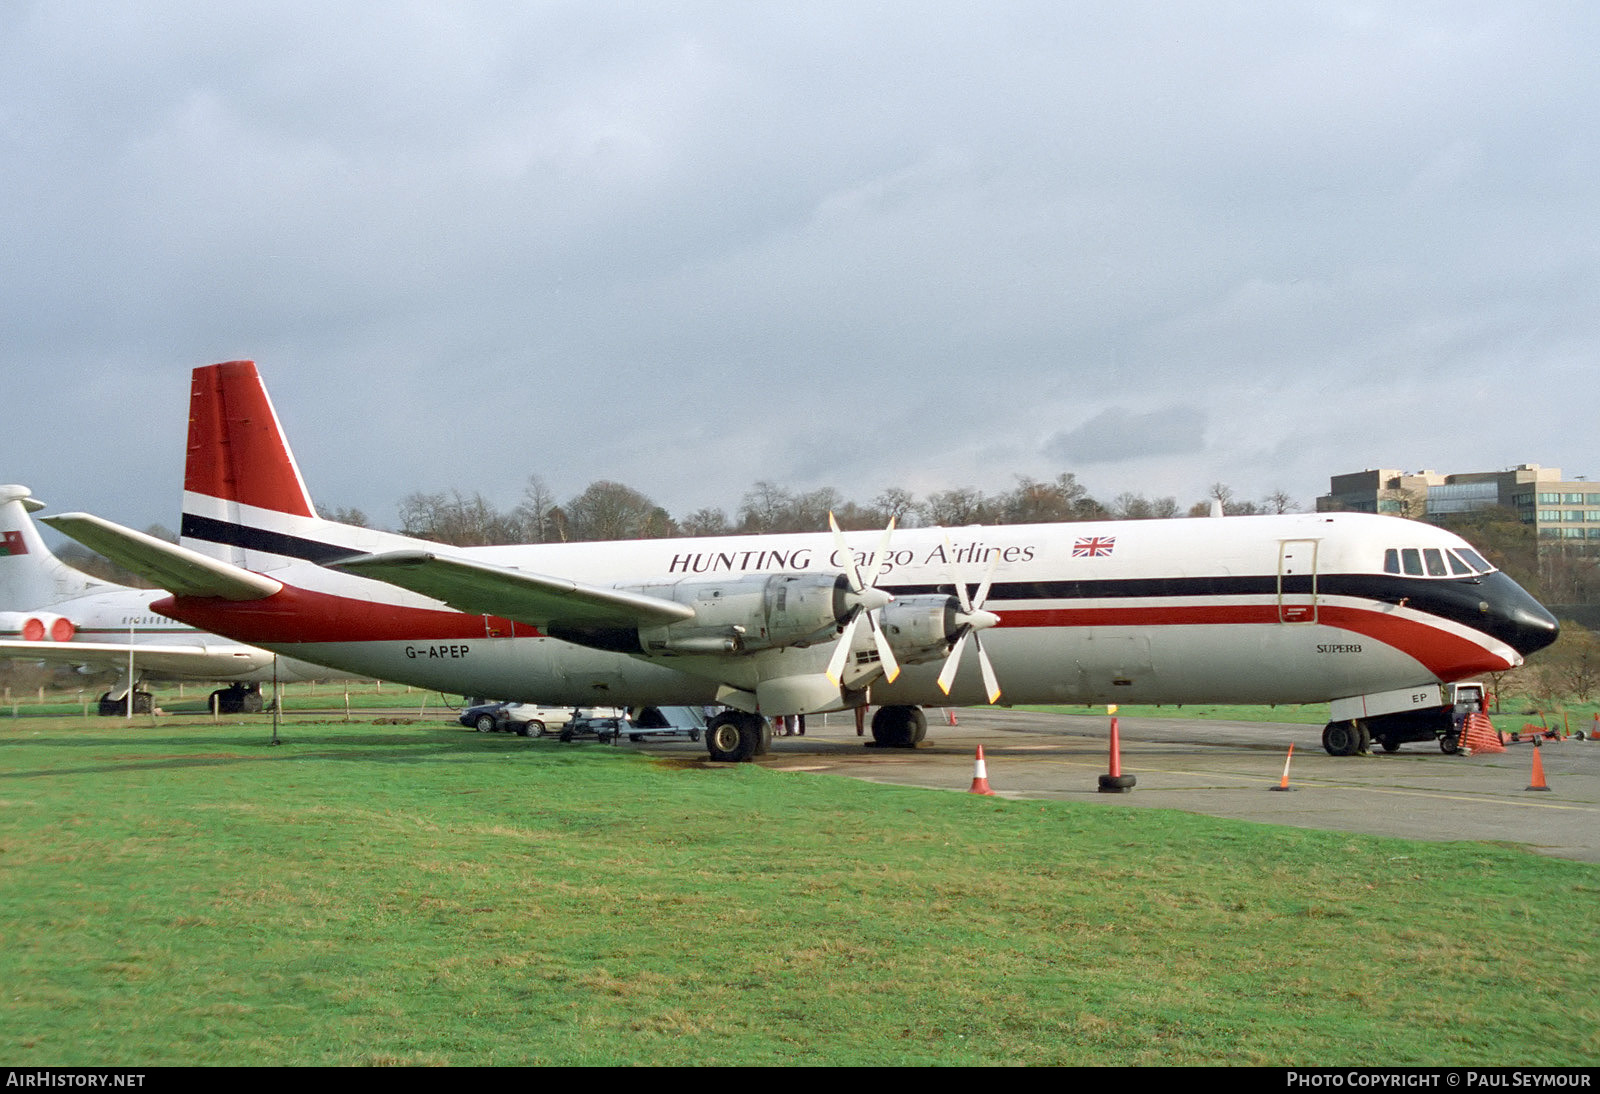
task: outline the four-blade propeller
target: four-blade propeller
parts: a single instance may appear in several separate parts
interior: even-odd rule
[[[885,677],[891,683],[899,676],[900,668],[879,622],[879,611],[893,599],[892,595],[878,589],[864,579],[853,553],[849,549],[831,510],[829,522],[838,551],[851,561],[845,571],[854,602],[848,619],[826,670],[826,678],[837,687],[842,685],[844,669],[851,652],[857,626],[864,615],[872,633]],[[875,564],[880,565],[887,552],[895,521],[892,517],[884,532],[877,551],[872,557]]]
[[[948,695],[957,672],[963,651],[970,637],[976,651],[988,700],[991,704],[997,701],[1001,693],[992,665],[977,635],[978,631],[996,626],[1000,616],[982,609],[992,585],[999,558],[997,551],[992,557],[988,571],[974,598],[969,599],[964,581],[951,578],[962,610],[956,616],[958,627],[956,638],[937,681],[941,690]],[[947,539],[947,557],[953,557],[954,552],[950,548]]]

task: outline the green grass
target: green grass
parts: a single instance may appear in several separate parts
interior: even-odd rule
[[[1429,844],[1282,828],[1114,806],[1008,801],[737,766],[651,760],[633,752],[425,726],[345,725],[341,719],[285,724],[282,747],[269,746],[267,721],[0,719],[0,1055],[9,1065],[314,1064],[1592,1064],[1600,1057],[1595,930],[1600,928],[1600,868],[1481,844]]]

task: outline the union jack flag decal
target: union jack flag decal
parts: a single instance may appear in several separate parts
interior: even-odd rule
[[[1076,539],[1073,549],[1073,557],[1100,557],[1112,555],[1116,537],[1109,537],[1096,536]]]

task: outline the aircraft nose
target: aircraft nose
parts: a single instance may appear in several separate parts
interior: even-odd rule
[[[1540,604],[1529,597],[1526,605],[1515,606],[1507,614],[1512,633],[1509,642],[1518,652],[1525,656],[1551,645],[1559,636],[1560,626],[1558,620]]]
[[[1525,657],[1555,642],[1560,632],[1559,621],[1527,592],[1503,573],[1497,573],[1488,584],[1484,606],[1493,621],[1492,631]]]

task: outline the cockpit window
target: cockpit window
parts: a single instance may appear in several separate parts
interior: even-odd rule
[[[1407,548],[1402,550],[1403,569],[1405,574],[1413,576],[1423,576],[1423,569],[1420,551],[1415,548]]]
[[[1441,550],[1436,548],[1424,549],[1424,557],[1429,576],[1447,576],[1447,571]]]
[[[1490,573],[1494,568],[1475,551],[1468,547],[1459,547],[1455,550],[1467,563],[1475,568],[1480,573]]]
[[[1390,548],[1385,550],[1384,567],[1384,572],[1392,574],[1399,574],[1401,573],[1398,549]]]
[[[1453,575],[1471,575],[1473,572],[1472,568],[1459,558],[1454,551],[1447,551],[1446,556],[1449,562],[1451,569]]]

